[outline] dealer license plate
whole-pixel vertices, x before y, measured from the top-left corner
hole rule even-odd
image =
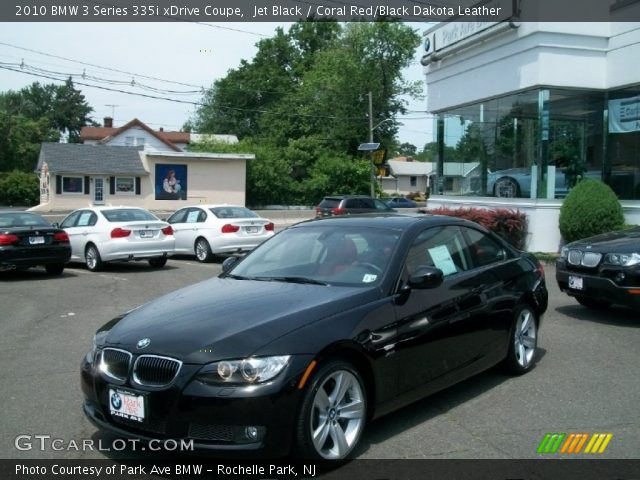
[[[31,236],[33,237],[29,237],[29,242],[31,245],[44,244],[45,242],[44,237],[42,236]]]
[[[583,283],[583,277],[573,276],[570,275],[568,278],[568,285],[570,289],[581,290],[585,289],[584,288]]]
[[[137,422],[143,422],[145,417],[145,407],[144,396],[118,389],[109,389],[109,406],[111,415],[117,417],[127,420]]]
[[[140,237],[143,238],[149,238],[153,237],[154,233],[152,230],[141,230],[140,233]]]
[[[258,233],[260,227],[256,226],[247,226],[249,227],[245,227],[246,232],[249,233]]]

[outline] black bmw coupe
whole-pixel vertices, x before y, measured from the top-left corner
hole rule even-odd
[[[68,235],[61,229],[53,226],[40,215],[28,212],[16,211],[0,212],[0,272],[24,269],[37,266],[44,266],[48,274],[60,275],[71,256],[71,249]]]
[[[300,223],[279,233],[242,259],[226,259],[221,276],[173,292],[110,321],[95,334],[94,345],[82,362],[81,375],[85,414],[96,426],[121,436],[142,439],[192,439],[196,448],[222,452],[243,451],[249,456],[257,454],[282,455],[292,450],[302,458],[342,460],[354,452],[367,422],[502,362],[514,374],[523,374],[535,366],[539,324],[548,304],[543,269],[534,257],[516,250],[475,223],[443,216],[384,215],[338,217]]]

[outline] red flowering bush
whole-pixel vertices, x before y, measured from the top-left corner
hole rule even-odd
[[[525,214],[516,210],[505,209],[503,208],[499,209],[467,208],[452,209],[452,208],[441,207],[434,209],[420,209],[422,213],[438,215],[445,215],[473,221],[481,225],[487,229],[495,233],[512,245],[520,250],[524,249],[527,231],[527,218]]]

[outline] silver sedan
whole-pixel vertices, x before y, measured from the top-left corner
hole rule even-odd
[[[256,213],[242,206],[232,205],[199,205],[182,208],[170,216],[167,221],[173,226],[176,241],[175,252],[181,254],[195,254],[198,260],[202,262],[210,262],[215,255],[239,253],[245,253],[253,249],[274,234],[274,224],[267,219],[259,217]]]
[[[166,222],[162,221],[145,209],[133,207],[93,207],[75,210],[64,219],[60,226],[69,235],[72,251],[71,260],[84,262],[90,271],[99,271],[105,262],[139,260],[148,260],[151,267],[158,268],[165,266],[168,256],[173,254],[175,245],[172,227]]]

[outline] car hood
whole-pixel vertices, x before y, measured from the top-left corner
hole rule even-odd
[[[611,232],[580,240],[571,243],[566,246],[569,248],[583,249],[600,253],[640,253],[640,226],[627,230]]]
[[[105,345],[124,349],[135,354],[154,354],[175,357],[187,363],[205,363],[225,358],[250,356],[257,350],[283,335],[321,319],[349,309],[379,297],[379,290],[375,288],[329,286],[245,280],[237,280],[229,278],[215,278],[171,293],[142,306],[111,322]],[[142,350],[137,349],[137,342],[144,338],[150,339],[150,345]],[[291,351],[282,353],[307,353]]]

